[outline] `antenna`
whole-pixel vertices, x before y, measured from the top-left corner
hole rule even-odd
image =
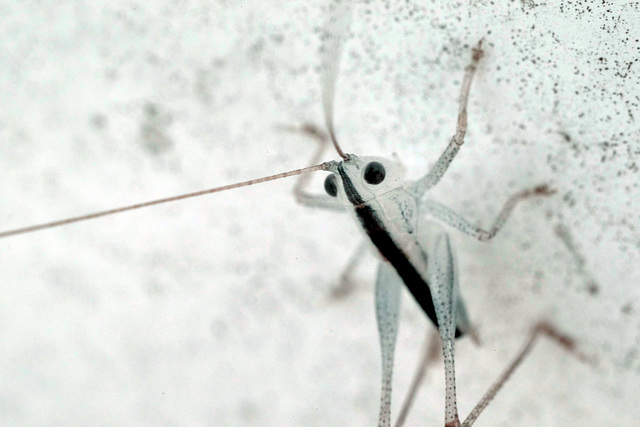
[[[337,152],[343,159],[347,159],[347,157],[338,144],[334,128],[333,117],[336,83],[339,70],[340,60],[344,44],[344,37],[350,26],[352,15],[351,1],[341,2],[329,4],[329,14],[322,37],[321,62],[321,81],[323,110],[325,118],[325,122],[332,142]]]
[[[326,162],[321,164],[294,170],[256,179],[194,192],[135,204],[64,219],[30,226],[0,232],[0,238],[3,238],[47,229],[116,214],[147,207],[215,193],[274,180],[321,170],[330,170],[332,162]]]

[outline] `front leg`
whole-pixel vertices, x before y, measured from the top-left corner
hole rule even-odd
[[[494,237],[506,222],[508,218],[518,202],[533,196],[549,196],[555,194],[556,190],[550,188],[546,185],[540,185],[530,189],[523,190],[513,195],[505,204],[495,220],[491,228],[487,230],[472,224],[459,214],[447,207],[439,203],[431,201],[426,201],[421,204],[426,213],[440,220],[456,229],[481,241],[487,241]]]
[[[417,197],[421,197],[428,190],[437,184],[444,174],[460,149],[463,143],[467,128],[467,110],[469,94],[472,81],[479,61],[483,57],[482,43],[481,39],[476,46],[472,49],[472,62],[466,67],[461,89],[459,103],[456,131],[445,150],[427,174],[414,184],[413,191]]]

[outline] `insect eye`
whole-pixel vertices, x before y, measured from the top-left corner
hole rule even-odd
[[[326,177],[326,178],[324,182],[324,186],[325,190],[330,196],[335,197],[337,196],[337,181],[335,175],[331,174]]]
[[[384,166],[378,162],[372,162],[367,164],[364,171],[364,178],[367,183],[375,185],[380,184],[384,180],[386,173]]]

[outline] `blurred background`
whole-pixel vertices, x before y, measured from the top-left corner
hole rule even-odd
[[[500,6],[487,1],[453,3],[442,0],[395,2],[374,0],[356,3],[337,86],[335,119],[338,136],[346,153],[392,156],[396,152],[412,180],[424,174],[446,145],[455,128],[459,88],[472,45],[484,37],[485,54],[471,90],[467,142],[432,197],[486,227],[512,192],[545,182],[560,190],[557,197],[523,203],[492,243],[481,243],[452,231],[458,251],[462,291],[484,344],[478,348],[465,338],[457,344],[459,406],[463,418],[520,347],[533,323],[545,318],[578,341],[580,349],[597,360],[596,365],[583,364],[544,339],[475,425],[479,426],[637,425],[640,354],[639,106],[640,6],[632,2],[513,1]],[[369,254],[353,278],[354,292],[339,300],[331,296],[342,270],[361,237],[349,217],[296,206],[291,193],[295,178],[0,241],[0,425],[296,426],[376,425],[379,395],[380,359],[373,305],[375,259]],[[319,74],[320,36],[328,1],[133,1],[89,2],[66,0],[54,3],[30,1],[0,3],[0,229],[8,229],[245,180],[306,166],[316,146],[310,137],[282,130],[289,126],[322,125]],[[430,325],[405,291],[396,359],[393,418],[399,409]],[[443,372],[438,365],[423,385],[407,425],[442,425],[444,406]],[[323,173],[316,174],[311,186],[321,193]]]

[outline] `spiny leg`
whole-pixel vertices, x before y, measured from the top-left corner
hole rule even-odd
[[[391,265],[385,262],[380,262],[378,269],[375,294],[376,313],[382,357],[382,379],[379,421],[379,427],[390,427],[390,413],[392,386],[392,378],[395,347],[397,335],[400,300],[400,290],[403,282]]]
[[[574,340],[566,335],[560,332],[553,326],[545,322],[541,322],[535,326],[522,348],[500,376],[491,386],[477,404],[462,424],[462,427],[468,427],[472,426],[482,412],[488,405],[512,374],[519,366],[529,353],[537,341],[538,337],[544,334],[577,358],[585,362],[591,361],[590,359],[578,350]]]
[[[427,370],[439,357],[441,350],[439,333],[435,330],[431,330],[426,336],[422,355],[408,392],[402,407],[396,420],[395,427],[402,427],[414,402],[417,392],[426,377]]]
[[[459,331],[465,336],[469,336],[476,346],[480,346],[481,342],[480,337],[477,330],[473,325],[470,320],[464,301],[458,290],[456,290],[457,295],[455,305],[456,303],[455,313],[456,311],[456,326]],[[457,283],[453,285],[457,287]]]
[[[519,202],[530,197],[539,196],[549,196],[555,194],[556,190],[550,188],[546,185],[540,185],[533,188],[520,191],[509,198],[499,213],[490,229],[486,230],[474,225],[451,209],[439,203],[431,201],[426,201],[422,203],[422,209],[427,213],[462,232],[471,236],[481,241],[487,241],[494,237],[503,226],[517,204]]]
[[[461,89],[458,110],[458,115],[455,134],[452,137],[447,147],[437,161],[426,175],[414,184],[413,190],[418,197],[422,196],[426,191],[436,185],[442,177],[455,157],[463,143],[467,128],[467,109],[470,89],[477,65],[483,55],[482,44],[481,39],[472,50],[472,59],[470,64],[466,67]]]
[[[312,175],[307,174],[300,175],[295,184],[293,192],[297,202],[305,206],[336,211],[344,211],[344,206],[335,198],[326,195],[312,194],[307,191],[308,186]],[[328,135],[312,124],[306,124],[299,127],[289,126],[281,126],[281,129],[293,133],[298,133],[312,137],[318,143],[318,147],[311,159],[310,164],[318,164],[329,142]]]
[[[441,233],[436,236],[433,243],[432,260],[428,270],[429,281],[432,287],[432,294],[438,320],[444,359],[446,389],[445,400],[445,427],[459,427],[460,423],[458,415],[456,392],[454,355],[454,346],[457,314],[456,313],[457,304],[455,304],[457,287],[456,268],[451,245],[448,235]]]

